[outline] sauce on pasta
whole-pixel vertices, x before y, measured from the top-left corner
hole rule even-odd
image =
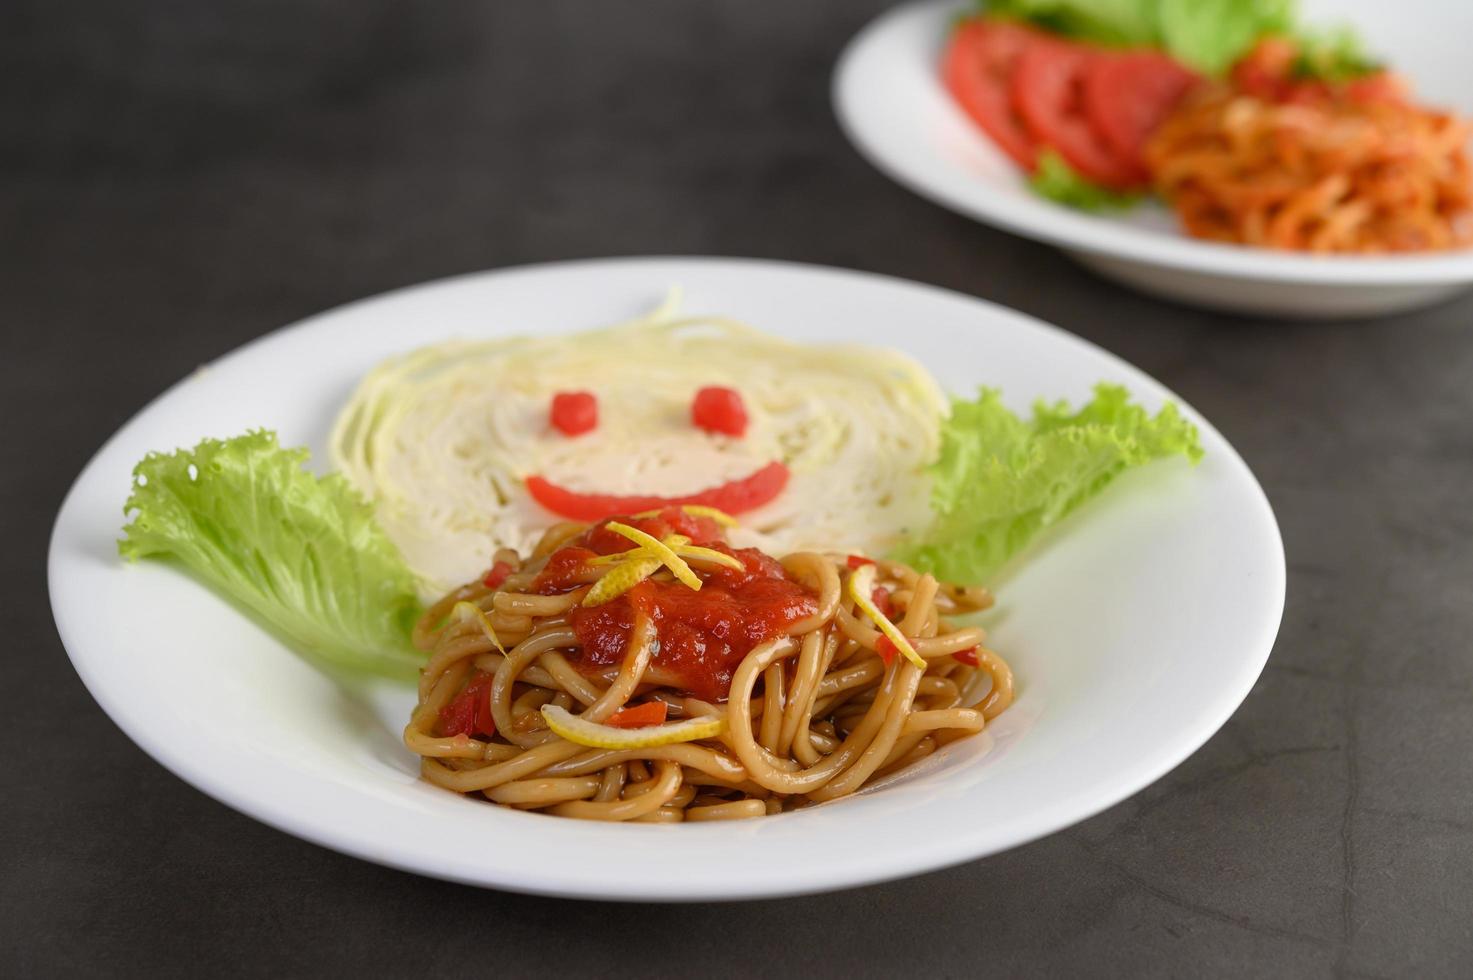
[[[1293,52],[1280,38],[1264,42],[1234,70],[1232,82],[1201,88],[1158,128],[1145,150],[1156,188],[1174,207],[1186,231],[1194,237],[1270,248],[1321,253],[1397,253],[1462,248],[1473,244],[1473,172],[1467,154],[1469,124],[1455,115],[1413,104],[1398,79],[1383,72],[1340,83],[1298,79],[1292,74]]]
[[[712,701],[725,698],[735,668],[752,648],[782,633],[787,626],[817,612],[817,596],[790,576],[779,562],[754,548],[732,549],[719,539],[719,528],[708,518],[694,517],[673,506],[652,517],[627,519],[636,527],[659,538],[678,532],[742,563],[741,571],[720,565],[695,571],[704,585],[698,592],[678,582],[648,579],[604,604],[570,608],[567,618],[581,648],[569,661],[584,674],[599,676],[621,663],[637,618],[645,617],[654,624],[657,644],[650,667],[687,693]],[[533,586],[541,594],[563,594],[580,585],[590,558],[618,553],[628,547],[630,541],[607,530],[607,522],[599,522],[552,554]]]

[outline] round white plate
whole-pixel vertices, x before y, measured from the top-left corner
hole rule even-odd
[[[952,18],[972,5],[951,0],[924,0],[889,10],[857,35],[839,59],[832,86],[837,115],[852,143],[881,171],[916,192],[956,211],[1019,234],[1059,246],[1085,266],[1142,290],[1196,305],[1262,314],[1328,317],[1382,314],[1429,304],[1473,285],[1473,251],[1397,257],[1313,256],[1194,240],[1178,230],[1174,217],[1161,205],[1147,205],[1122,215],[1093,215],[1060,206],[1031,193],[1022,173],[958,107],[939,81],[939,56]],[[1473,36],[1473,4],[1462,0],[1410,0],[1392,5],[1378,0],[1311,0],[1302,4],[1308,24],[1352,24],[1372,51],[1408,75],[1425,101],[1473,113],[1473,73],[1468,63],[1466,39]]]
[[[1225,722],[1259,676],[1281,619],[1285,577],[1282,543],[1269,505],[1246,465],[1223,438],[1188,407],[1208,455],[1197,468],[1176,460],[1137,470],[1066,523],[1001,588],[991,636],[1019,676],[1021,695],[985,735],[955,743],[897,783],[832,805],[740,823],[665,826],[596,824],[504,809],[428,786],[398,738],[414,701],[411,690],[381,683],[345,689],[293,655],[221,599],[167,564],[120,562],[115,548],[133,464],[144,455],[262,426],[278,429],[284,445],[307,444],[320,461],[333,415],[361,375],[385,356],[450,337],[567,331],[612,323],[648,310],[674,283],[684,287],[687,310],[732,315],[791,338],[893,344],[922,359],[950,391],[969,394],[980,384],[1001,386],[1018,409],[1039,397],[1083,399],[1097,380],[1124,382],[1151,408],[1172,397],[1161,385],[1117,358],[1059,329],[958,293],[873,275],[819,267],[730,259],[615,259],[529,267],[447,280],[353,304],[266,336],[199,370],[162,395],[120,430],[84,469],[61,509],[50,546],[49,579],[55,619],[77,671],[104,709],[146,752],[201,790],[275,827],[349,854],[431,876],[520,891],[608,899],[673,900],[745,898],[818,891],[908,875],[992,853],[1071,825],[1134,793],[1178,764]]]

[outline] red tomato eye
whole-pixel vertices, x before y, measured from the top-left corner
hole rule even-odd
[[[706,431],[738,437],[744,435],[748,424],[748,417],[740,394],[734,389],[718,386],[710,386],[700,389],[694,397],[691,414],[693,425]]]
[[[598,419],[598,407],[596,397],[591,393],[584,391],[558,392],[552,399],[549,416],[552,426],[568,436],[576,436],[590,431],[596,428]]]

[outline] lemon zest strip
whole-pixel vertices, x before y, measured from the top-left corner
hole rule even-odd
[[[506,656],[506,651],[487,615],[478,605],[466,600],[460,600],[452,608],[452,613],[459,621],[464,622],[474,619],[478,620],[483,631],[499,652]]]
[[[706,517],[725,527],[736,527],[739,523],[736,518],[717,508],[705,505],[691,504],[678,505],[680,510],[693,516]],[[645,511],[631,516],[636,519],[647,519],[657,517],[665,508]]]
[[[663,563],[660,559],[651,557],[622,562],[600,578],[584,597],[581,604],[585,606],[595,606],[607,602],[628,591],[659,569]]]
[[[683,559],[668,545],[648,533],[617,521],[609,521],[605,527],[645,547],[667,567],[677,579],[693,590],[700,590],[702,583],[700,579]]]
[[[539,710],[552,731],[565,740],[588,747],[611,749],[633,749],[653,747],[716,737],[726,728],[725,716],[688,718],[677,722],[629,729],[616,727],[590,721],[574,715],[560,706],[549,704]]]
[[[880,611],[871,598],[877,566],[870,564],[862,566],[850,573],[848,588],[850,596],[891,642],[911,663],[923,670],[927,667],[926,661],[919,655],[910,642],[893,622]]]
[[[746,567],[741,561],[733,556],[710,548],[686,545],[674,548],[679,556],[686,558],[698,558],[731,568],[738,571],[745,571]]]
[[[599,556],[587,560],[586,564],[592,566],[599,566],[646,557],[655,557],[647,547],[640,546],[623,552]],[[690,539],[682,535],[668,535],[663,539],[664,543],[677,550],[689,544]]]

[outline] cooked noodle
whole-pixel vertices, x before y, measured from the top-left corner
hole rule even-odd
[[[1467,155],[1468,124],[1458,117],[1393,100],[1359,101],[1344,98],[1305,103],[1276,103],[1220,85],[1189,100],[1154,135],[1145,152],[1158,189],[1174,206],[1186,230],[1193,236],[1221,241],[1323,253],[1377,253],[1451,249],[1473,245],[1473,175]]]
[[[416,631],[416,642],[431,654],[420,681],[419,703],[403,736],[430,783],[516,808],[584,819],[653,822],[729,820],[772,814],[853,794],[876,779],[909,766],[955,738],[980,731],[1012,702],[1013,674],[998,654],[984,648],[982,629],[951,624],[947,616],[984,610],[993,601],[984,589],[947,586],[900,563],[876,563],[876,583],[888,593],[892,620],[926,662],[923,670],[902,655],[883,660],[881,634],[848,594],[848,577],[855,574],[845,557],[798,552],[782,560],[783,572],[809,594],[813,611],[752,648],[735,667],[725,702],[694,697],[658,660],[657,626],[648,615],[636,612],[620,662],[601,671],[579,665],[583,654],[568,617],[596,580],[615,566],[595,566],[564,595],[533,592],[554,551],[585,528],[565,525],[547,533],[525,563],[506,550],[496,556],[514,570],[495,590],[477,581],[453,591],[427,612]],[[605,749],[576,744],[551,732],[540,709],[545,703],[574,711],[585,721],[603,722],[633,702],[664,704],[673,720],[725,718],[724,730],[710,738],[633,749]],[[437,736],[437,719],[480,671],[490,676],[484,696],[495,723],[493,737]],[[450,614],[463,601],[483,610],[496,640],[477,619]]]

